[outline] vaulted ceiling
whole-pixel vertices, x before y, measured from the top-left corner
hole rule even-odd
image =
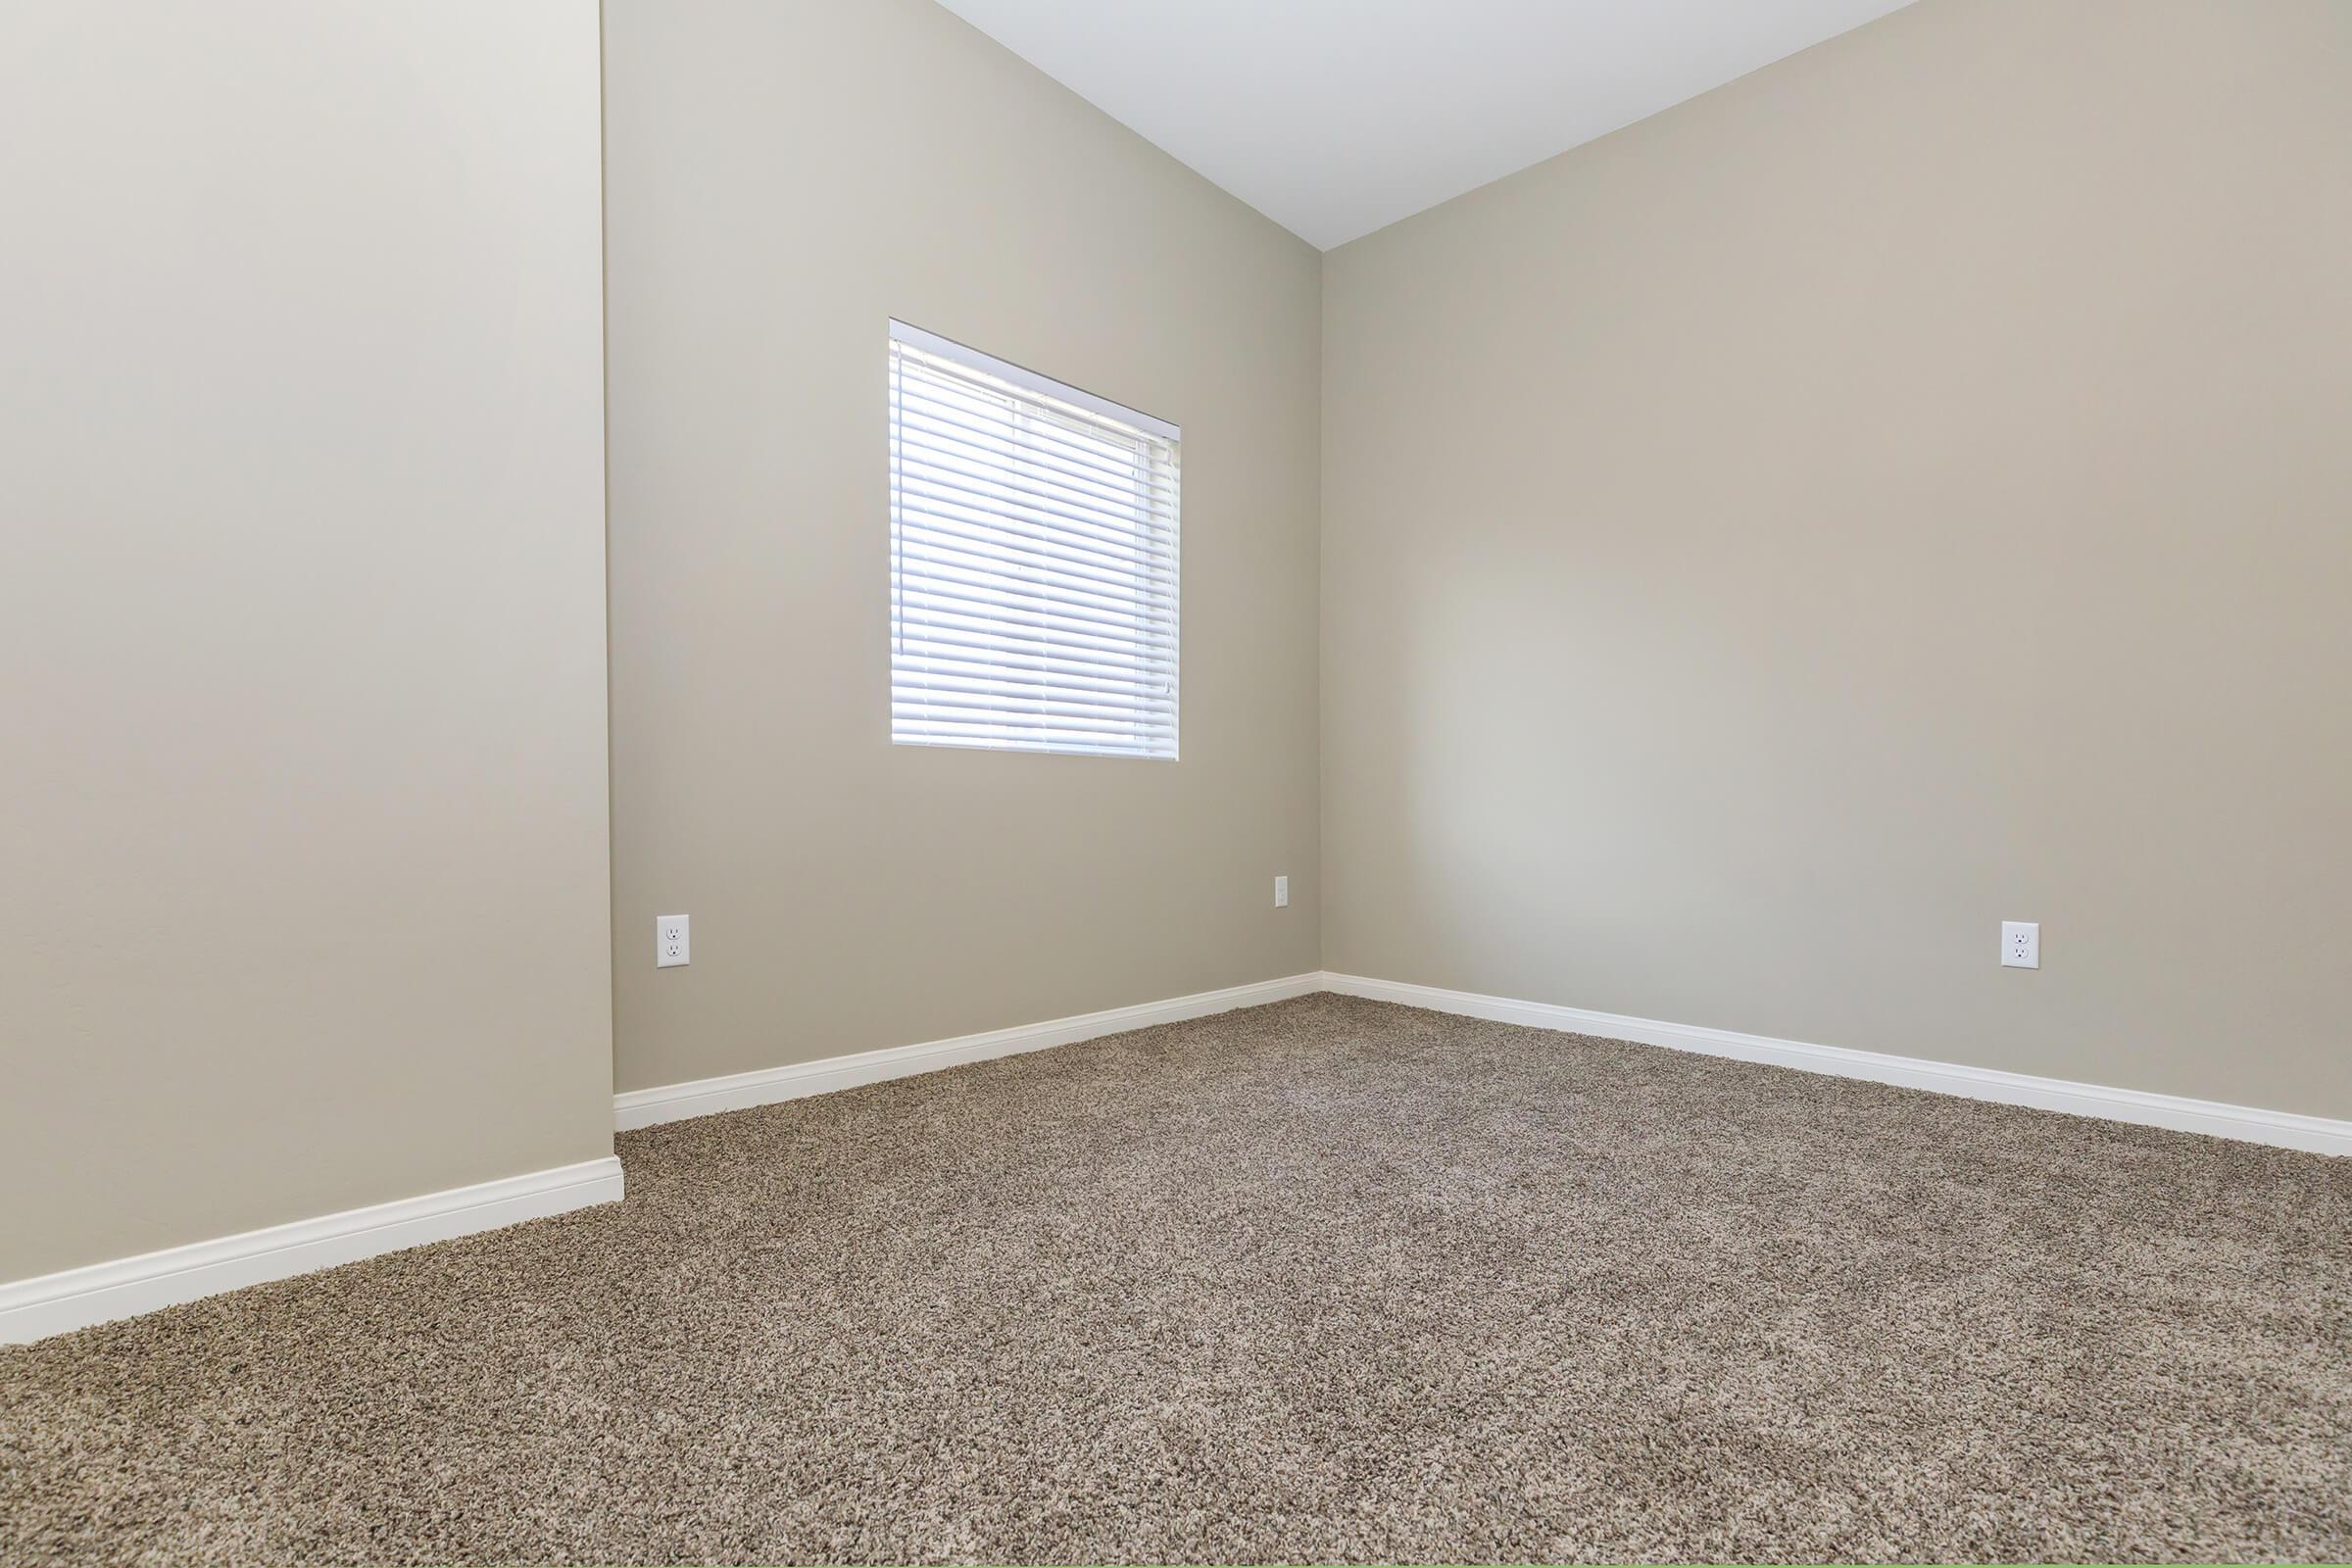
[[[1907,0],[941,0],[948,8],[1208,178],[1318,247],[1330,248],[1610,131],[1896,9]]]

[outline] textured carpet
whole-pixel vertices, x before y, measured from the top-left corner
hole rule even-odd
[[[410,1251],[0,1353],[0,1561],[802,1561],[2352,1558],[2352,1163],[1323,996],[623,1137],[626,1203]]]

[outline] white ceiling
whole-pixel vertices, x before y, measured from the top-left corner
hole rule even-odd
[[[942,0],[943,5],[1205,176],[1316,246],[1327,249],[1598,136],[1907,4],[1907,0]]]

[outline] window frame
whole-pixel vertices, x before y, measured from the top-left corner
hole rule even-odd
[[[1159,761],[1181,760],[1181,429],[1178,425],[893,318],[889,322],[887,419],[890,530],[890,739],[893,745]],[[1139,615],[1132,644],[1134,661],[1165,667],[1165,690],[1134,705],[1134,714],[1153,721],[1134,725],[1134,744],[1086,744],[1066,737],[1023,738],[1016,723],[998,726],[1007,733],[959,735],[902,732],[905,710],[926,706],[901,694],[926,671],[909,669],[921,656],[906,655],[905,535],[907,526],[903,501],[902,349],[997,385],[983,390],[1008,399],[1010,418],[1109,425],[1108,436],[1136,443],[1134,512],[1137,604],[1156,593],[1166,598],[1164,633]],[[1014,496],[1024,492],[1018,438],[1002,458],[1005,477],[985,481]],[[1025,702],[1051,701],[1054,682],[1041,679],[1038,696],[1012,699]],[[1074,620],[1077,633],[1104,643],[1112,639]],[[1048,609],[1043,629],[1072,634],[1072,626],[1054,626]],[[1164,524],[1157,491],[1165,483]],[[994,683],[1015,687],[1017,679],[1006,675]],[[1103,515],[1118,516],[1116,499]],[[1164,706],[1164,741],[1157,720]],[[1148,564],[1164,555],[1164,565]]]

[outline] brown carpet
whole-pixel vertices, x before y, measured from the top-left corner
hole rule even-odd
[[[2352,1558],[2352,1163],[1321,996],[622,1138],[627,1202],[374,1260],[0,1353],[0,1561],[19,1562],[957,1561]]]

